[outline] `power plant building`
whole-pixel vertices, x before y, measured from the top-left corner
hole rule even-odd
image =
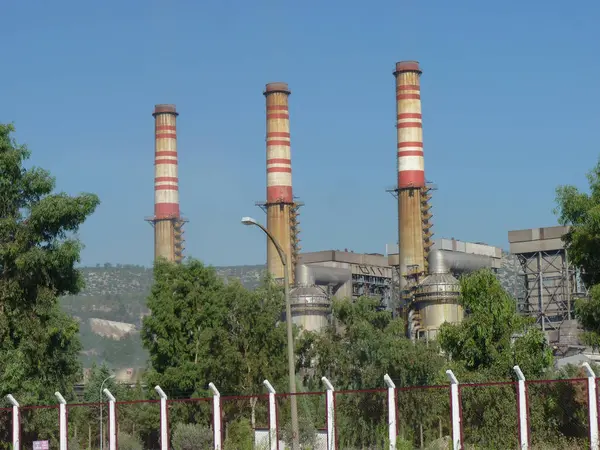
[[[462,307],[459,303],[460,292],[458,278],[463,274],[486,268],[496,271],[501,268],[502,260],[502,249],[480,243],[473,243],[452,239],[438,239],[433,241],[428,255],[428,266],[427,275],[419,281],[418,285],[414,287],[411,302],[405,306],[408,310],[405,316],[408,322],[408,333],[411,338],[420,339],[434,339],[440,327],[444,322],[455,323],[461,322],[464,317],[464,312]],[[398,245],[386,245],[386,251],[390,265],[398,267]]]
[[[305,330],[316,331],[326,326],[329,322],[333,298],[348,299],[354,299],[363,296],[378,298],[383,306],[391,308],[392,300],[393,269],[388,265],[387,258],[381,254],[360,254],[347,251],[328,250],[309,253],[301,253],[296,268],[296,287],[291,291],[292,315],[294,322]]]

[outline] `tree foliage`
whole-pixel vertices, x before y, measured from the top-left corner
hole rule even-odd
[[[38,403],[53,400],[53,393],[57,390],[69,394],[81,374],[77,356],[80,347],[77,323],[61,311],[58,305],[58,296],[77,292],[82,286],[80,274],[74,265],[79,261],[81,244],[73,235],[100,203],[94,194],[68,195],[64,193],[54,193],[55,179],[45,170],[36,167],[26,168],[23,163],[31,156],[26,146],[17,144],[11,134],[14,130],[13,125],[0,125],[0,368],[0,396],[11,393],[24,403]]]
[[[561,225],[570,226],[569,232],[563,237],[570,261],[574,266],[583,269],[582,274],[583,280],[587,286],[592,286],[600,283],[600,162],[587,174],[589,193],[582,192],[574,186],[570,185],[559,186],[556,190],[556,201],[557,205],[555,212]]]
[[[176,395],[184,396],[205,391],[210,380],[216,382],[222,393],[246,394],[260,392],[264,378],[277,382],[285,375],[286,341],[285,327],[277,326],[283,306],[283,297],[280,290],[268,284],[254,291],[249,291],[236,282],[225,283],[214,270],[193,259],[179,265],[158,261],[155,265],[155,283],[148,301],[148,306],[152,314],[144,319],[142,337],[145,346],[148,350],[152,368],[149,379]]]
[[[600,162],[587,174],[589,193],[583,192],[571,185],[559,186],[556,191],[556,198],[557,206],[554,212],[558,214],[560,224],[570,227],[569,231],[563,238],[571,264],[581,269],[582,280],[590,289],[590,300],[582,299],[577,301],[575,305],[575,314],[585,331],[582,336],[582,340],[587,344],[596,348],[600,347],[600,286],[600,232]]]
[[[468,372],[487,371],[497,377],[513,377],[512,367],[517,363],[528,377],[540,376],[552,363],[552,351],[546,344],[544,336],[540,330],[532,324],[531,319],[519,315],[516,311],[516,303],[502,287],[496,276],[490,270],[486,269],[463,276],[460,281],[461,295],[459,300],[468,314],[461,324],[445,324],[441,327],[438,339],[442,349]]]
[[[354,301],[344,300],[335,301],[333,307],[333,324],[320,333],[306,333],[302,335],[300,356],[302,365],[306,373],[306,384],[312,390],[322,390],[320,379],[325,374],[338,390],[361,390],[384,386],[383,375],[387,373],[394,381],[397,387],[431,385],[441,381],[442,369],[445,363],[434,343],[412,342],[405,337],[402,319],[393,318],[391,312],[380,310],[378,300],[371,298],[360,298]],[[386,392],[359,392],[336,396],[337,419],[341,445],[352,449],[374,444],[375,438],[378,445],[384,445],[387,434],[386,421]],[[438,426],[437,420],[443,415],[446,422],[447,416],[436,393],[423,395],[407,391],[398,402],[399,415],[404,419],[404,428],[400,431],[412,440],[409,431],[430,420],[434,420],[436,430]]]

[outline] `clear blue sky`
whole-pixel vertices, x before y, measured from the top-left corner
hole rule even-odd
[[[266,243],[258,230],[240,226],[241,215],[266,219],[254,203],[265,198],[264,84],[273,81],[288,82],[293,93],[290,99],[294,193],[307,203],[301,214],[302,246],[307,251],[335,248],[379,252],[396,239],[396,203],[384,189],[394,184],[396,169],[394,63],[413,58],[421,61],[426,176],[439,185],[433,204],[435,236],[485,242],[507,248],[507,230],[554,225],[554,188],[559,184],[585,185],[584,173],[598,160],[600,133],[600,3],[590,0],[571,3],[560,1],[301,1],[102,1],[60,0],[49,2],[22,0],[1,5],[3,54],[0,72],[0,122],[16,122],[18,139],[31,147],[34,163],[53,171],[60,189],[72,193],[87,191],[98,193],[103,203],[82,229],[84,265],[108,262],[150,264],[153,256],[153,231],[143,218],[153,213],[153,106],[157,103],[176,103],[178,110],[181,210],[191,220],[186,229],[187,254],[215,265],[263,263]]]

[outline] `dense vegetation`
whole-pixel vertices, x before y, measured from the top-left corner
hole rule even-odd
[[[72,394],[74,385],[80,378],[80,365],[78,354],[81,348],[77,323],[60,309],[58,299],[61,295],[78,293],[82,285],[80,274],[74,267],[79,260],[81,244],[73,235],[100,202],[94,194],[68,195],[64,193],[54,193],[55,181],[47,171],[35,167],[25,168],[24,163],[31,155],[25,146],[17,144],[11,136],[13,126],[0,124],[0,368],[0,398],[11,392],[24,404],[54,403],[53,394],[57,389],[67,396]],[[24,432],[47,418],[37,415],[24,422]]]

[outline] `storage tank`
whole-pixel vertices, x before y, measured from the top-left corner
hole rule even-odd
[[[480,269],[494,267],[494,259],[488,256],[441,250],[433,250],[428,256],[428,275],[419,283],[414,292],[414,298],[412,308],[412,313],[409,318],[409,331],[411,338],[434,339],[439,329],[444,322],[459,323],[464,319],[464,308],[459,304],[460,284],[454,274],[473,272]]]

